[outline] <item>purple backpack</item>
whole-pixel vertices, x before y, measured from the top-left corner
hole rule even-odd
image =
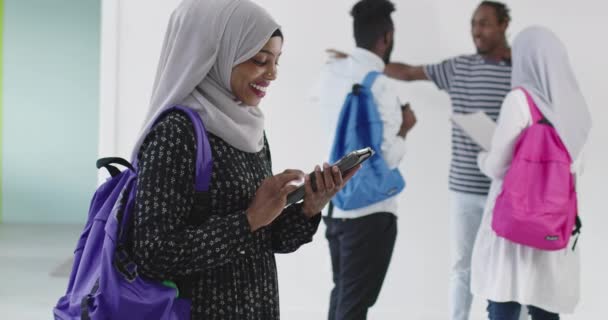
[[[519,88],[525,93],[532,117],[532,125],[522,132],[516,143],[511,164],[505,175],[501,193],[497,197],[493,213],[492,226],[497,235],[516,243],[544,250],[557,250],[565,248],[569,242],[571,235],[579,233],[581,225],[577,212],[577,198],[573,176],[571,169],[572,159],[554,127],[541,113],[530,95],[524,88]]]
[[[70,319],[190,319],[190,300],[177,298],[177,290],[171,281],[162,282],[143,278],[137,273],[137,266],[130,259],[126,249],[126,239],[131,223],[137,186],[137,164],[135,159],[133,165],[121,158],[104,158],[97,161],[97,168],[107,167],[112,177],[98,188],[92,199],[87,222],[78,242],[74,254],[74,262],[66,294],[60,298],[53,311],[55,319],[65,320]],[[197,142],[195,188],[196,192],[208,192],[212,167],[212,154],[204,126],[200,117],[196,112],[186,107],[177,106],[167,110],[157,118],[156,122],[169,112],[175,110],[180,110],[187,114],[193,124]],[[119,164],[129,168],[121,172],[112,164]]]

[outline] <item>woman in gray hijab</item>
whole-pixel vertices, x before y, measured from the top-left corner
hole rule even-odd
[[[502,189],[503,179],[512,159],[515,144],[522,131],[532,124],[532,117],[525,93],[519,87],[526,89],[544,116],[555,128],[574,162],[572,170],[575,175],[580,174],[581,168],[582,150],[586,142],[591,125],[590,115],[569,62],[565,47],[551,31],[541,27],[530,27],[519,33],[513,43],[512,58],[513,64],[511,85],[514,89],[505,97],[489,152],[480,154],[478,161],[481,171],[493,179],[481,226],[477,236],[473,252],[471,288],[475,295],[489,301],[488,310],[490,320],[519,319],[522,305],[527,305],[533,320],[559,319],[559,313],[573,313],[578,302],[580,282],[579,250],[580,244],[573,249],[573,243],[559,251],[546,251],[518,244],[496,235],[491,226],[492,214],[496,198]]]
[[[231,319],[266,320],[279,319],[279,301],[275,254],[292,252],[311,240],[318,227],[321,210],[349,177],[342,177],[336,167],[315,170],[316,188],[312,191],[311,179],[298,170],[289,170],[272,176],[270,151],[264,133],[264,117],[259,105],[271,83],[277,78],[277,68],[284,38],[277,24],[266,11],[248,0],[184,0],[171,16],[161,55],[146,125],[134,150],[139,168],[130,250],[140,273],[148,278],[175,283],[181,297],[191,299],[191,318],[196,319]],[[156,118],[174,105],[185,106],[196,111],[206,127],[213,158],[211,181],[207,199],[195,196],[194,177],[196,142],[192,123],[184,112],[172,110],[155,123]],[[285,208],[287,195],[296,188],[293,181],[305,179],[306,191],[304,201]]]

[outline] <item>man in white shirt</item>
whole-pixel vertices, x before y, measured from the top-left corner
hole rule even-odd
[[[365,207],[352,210],[343,210],[333,207],[324,218],[327,228],[326,236],[329,242],[332,263],[334,287],[331,293],[329,320],[358,319],[366,319],[368,310],[375,302],[379,294],[391,258],[396,236],[396,217],[398,201],[398,194],[389,198]],[[390,16],[395,9],[391,2],[384,0],[362,0],[353,7],[351,14],[354,19],[354,32],[357,48],[347,59],[341,59],[327,64],[322,72],[315,99],[324,115],[326,133],[328,138],[327,147],[333,142],[340,111],[347,95],[355,84],[360,84],[368,73],[372,71],[382,72],[389,59],[393,46],[394,25]],[[392,87],[392,80],[380,74],[373,84],[371,90],[383,124],[383,137],[381,147],[381,153],[390,169],[397,169],[405,151],[405,138],[409,130],[414,126],[416,119],[409,106],[401,106],[397,94]]]

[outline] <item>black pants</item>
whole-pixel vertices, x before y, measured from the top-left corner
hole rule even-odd
[[[376,301],[382,286],[391,258],[397,233],[396,217],[393,213],[381,212],[359,218],[351,219],[345,219],[323,218],[327,226],[326,237],[328,239],[332,263],[334,288],[332,289],[330,299],[329,320],[359,320],[366,319],[368,310]]]
[[[516,302],[498,302],[488,301],[488,305],[487,309],[490,320],[518,320],[520,316],[521,309],[521,305]],[[559,314],[549,312],[539,308],[532,306],[527,306],[529,313],[532,317],[532,320],[560,320]]]

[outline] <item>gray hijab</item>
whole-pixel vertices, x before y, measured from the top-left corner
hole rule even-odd
[[[513,88],[524,87],[532,96],[543,115],[553,124],[569,152],[572,159],[577,159],[587,139],[591,126],[591,117],[584,98],[580,90],[570,64],[566,49],[557,36],[547,29],[542,27],[529,27],[520,32],[513,41],[512,56],[513,64],[511,82]]]
[[[149,109],[141,136],[135,146],[133,153],[135,159],[140,146],[153,124],[152,120],[165,110],[177,104],[189,107],[197,111],[201,117],[207,130],[221,138],[233,146],[245,152],[258,152],[263,148],[264,116],[260,108],[247,106],[240,103],[231,92],[230,80],[233,67],[251,58],[260,51],[279,26],[265,10],[249,0],[183,0],[171,16],[161,53]]]

